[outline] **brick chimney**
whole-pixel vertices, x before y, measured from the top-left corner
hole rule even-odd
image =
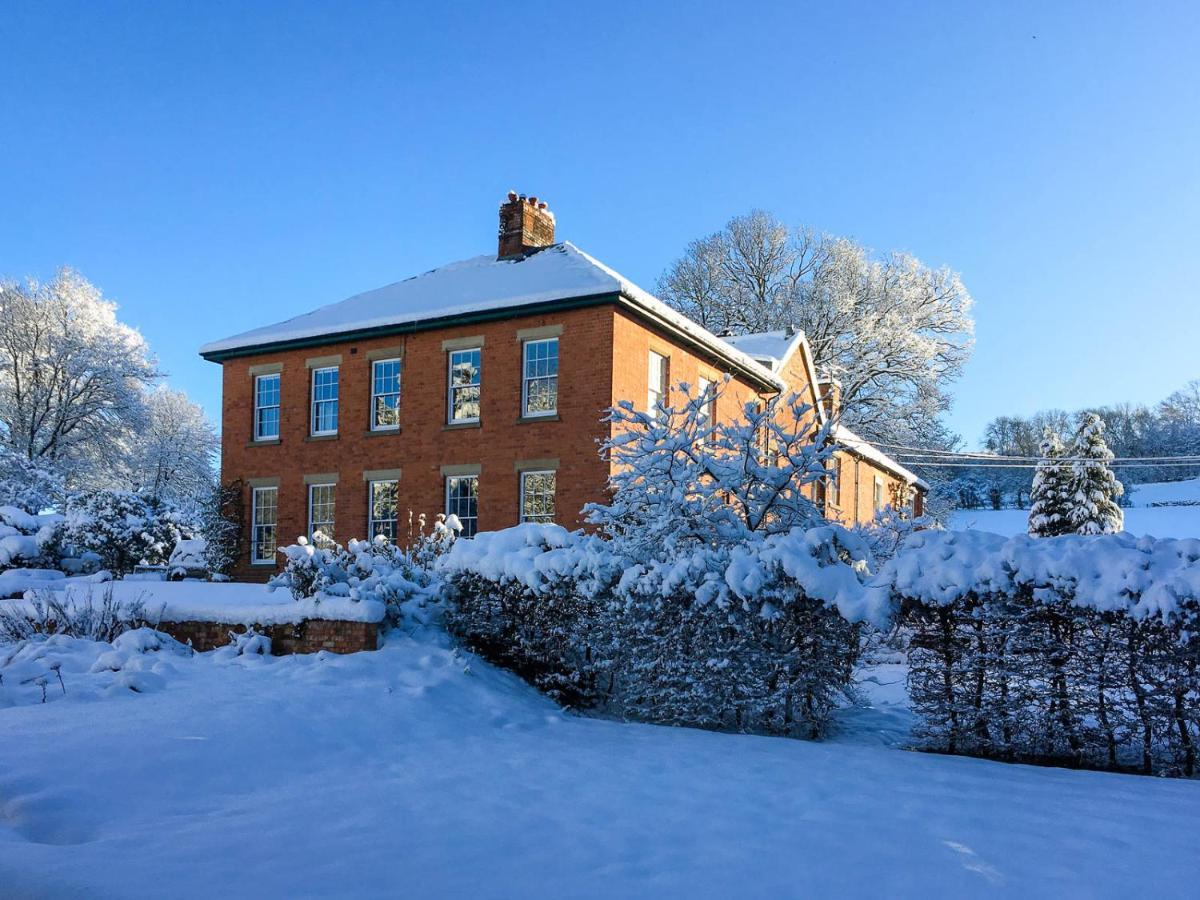
[[[518,258],[533,250],[548,246],[555,242],[555,217],[548,209],[546,203],[533,196],[529,197],[509,191],[506,201],[499,207],[499,236],[498,259]]]
[[[838,380],[829,376],[825,376],[818,379],[817,386],[817,393],[827,418],[835,422],[840,415],[841,391],[842,387]]]

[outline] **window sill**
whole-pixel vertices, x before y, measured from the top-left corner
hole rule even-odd
[[[481,421],[476,421],[474,422],[466,422],[448,423],[443,426],[443,430],[477,429],[481,427]]]
[[[560,415],[556,413],[551,415],[529,416],[521,416],[516,420],[517,424],[529,424],[541,422],[554,422],[561,421]]]
[[[262,568],[275,568],[278,564],[274,561],[251,561],[250,565],[253,567]]]
[[[246,447],[248,448],[270,446],[277,446],[281,444],[281,440],[278,438],[273,439],[253,440],[247,442]]]
[[[402,428],[396,427],[397,428],[385,429],[369,429],[364,432],[364,437],[391,436],[397,435],[402,432]]]
[[[332,434],[328,435],[312,435],[306,436],[304,440],[307,442],[311,442],[334,441],[339,439],[340,435],[338,434]]]

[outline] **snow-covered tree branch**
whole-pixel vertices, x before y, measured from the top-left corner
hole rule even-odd
[[[657,290],[663,299],[713,331],[756,332],[793,326],[805,330],[817,366],[841,380],[845,422],[871,438],[932,446],[946,444],[947,436],[936,420],[949,404],[947,387],[959,374],[972,349],[971,298],[958,275],[946,268],[929,268],[908,253],[894,252],[878,257],[851,240],[831,237],[806,228],[790,229],[764,211],[733,218],[720,232],[693,242],[660,279]]]
[[[91,472],[108,471],[124,456],[130,441],[147,420],[142,391],[159,375],[155,363],[141,334],[116,320],[115,306],[81,275],[64,268],[50,282],[0,283],[0,435],[13,450],[31,459],[45,459],[74,481],[86,481]]]

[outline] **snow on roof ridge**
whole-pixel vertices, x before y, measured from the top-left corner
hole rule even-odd
[[[294,317],[205,344],[200,350],[202,355],[446,317],[613,292],[719,355],[782,390],[786,387],[771,369],[679,313],[623,275],[565,240],[516,259],[500,260],[488,254],[456,261],[372,290],[362,292]],[[457,276],[427,296],[421,294],[422,281],[440,276]],[[515,283],[495,288],[495,275]],[[405,301],[417,308],[402,309]],[[484,274],[472,278],[475,269]]]
[[[646,307],[652,312],[667,320],[672,326],[699,340],[722,355],[732,359],[752,371],[758,370],[765,380],[772,382],[781,390],[787,388],[772,369],[764,366],[751,355],[740,350],[726,340],[716,335],[696,322],[673,309],[667,304],[604,263],[569,242],[563,244],[614,279],[620,284],[620,292],[628,299]]]
[[[852,451],[885,468],[925,490],[929,489],[928,483],[910,470],[899,464],[869,442],[845,426],[839,423],[832,426],[831,435],[836,443],[841,444]]]

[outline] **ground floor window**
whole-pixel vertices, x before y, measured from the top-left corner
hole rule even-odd
[[[311,484],[309,488],[309,536],[314,545],[321,547],[331,547],[335,540],[335,484]]]
[[[255,563],[274,563],[277,545],[278,487],[259,487],[252,490],[252,516],[251,561]]]
[[[478,476],[470,475],[468,476],[450,476],[446,478],[446,515],[456,515],[462,526],[462,537],[473,537],[477,530],[478,508]]]
[[[521,512],[520,517],[522,522],[549,523],[554,521],[555,515],[556,471],[528,471],[521,473]]]
[[[369,482],[369,540],[381,534],[394,544],[397,534],[397,512],[398,482],[394,480],[383,480]]]

